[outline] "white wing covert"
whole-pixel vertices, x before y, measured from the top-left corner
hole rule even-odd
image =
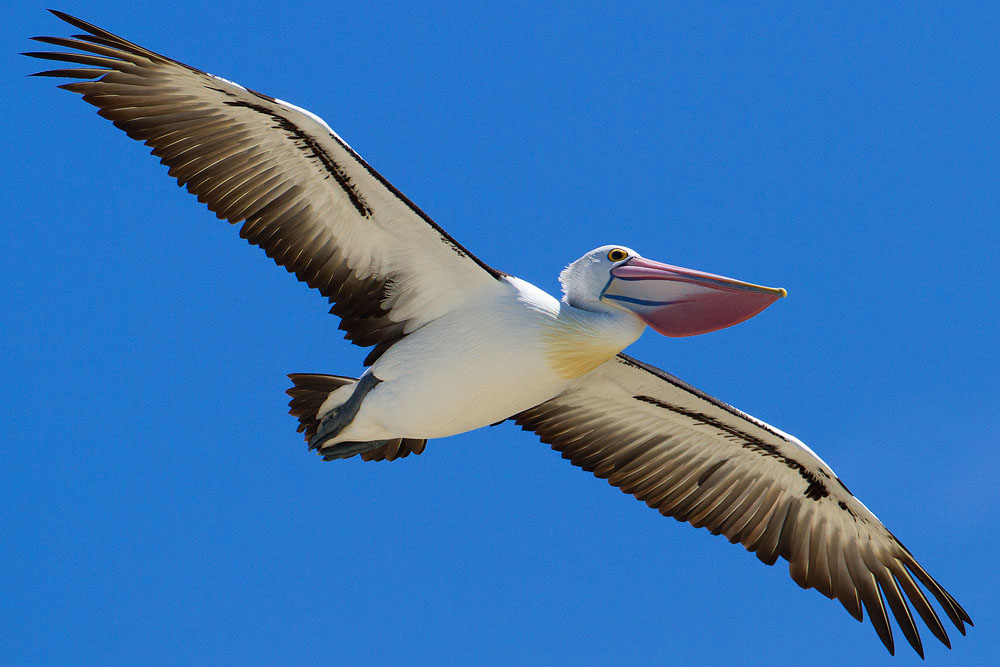
[[[147,144],[178,181],[222,219],[243,224],[239,234],[328,298],[349,339],[361,346],[376,346],[365,362],[370,363],[393,342],[485,290],[498,289],[500,273],[479,261],[365,162],[318,117],[305,110],[162,56],[71,16],[53,10],[57,17],[87,32],[72,38],[36,37],[36,41],[77,50],[73,52],[31,52],[29,56],[81,65],[77,68],[50,70],[37,75],[83,79],[60,87],[79,94],[128,135]]]

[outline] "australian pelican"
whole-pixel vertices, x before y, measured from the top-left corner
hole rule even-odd
[[[37,41],[73,50],[25,54],[75,65],[38,74],[78,80],[60,87],[76,93],[131,137],[147,144],[176,179],[221,218],[242,226],[239,234],[330,300],[348,340],[371,349],[361,378],[293,373],[290,407],[310,447],[329,460],[359,455],[366,460],[392,460],[423,452],[427,439],[448,436],[509,419],[530,430],[572,462],[665,514],[741,543],[767,565],[785,557],[795,582],[839,600],[850,614],[862,621],[864,608],[889,652],[894,650],[889,611],[916,652],[924,654],[909,602],[940,642],[951,644],[924,588],[963,635],[971,617],[804,443],[694,388],[671,375],[620,353],[649,326],[666,336],[687,336],[724,328],[753,316],[784,295],[784,291],[650,261],[625,246],[601,246],[569,265],[560,275],[565,294],[560,301],[526,282],[496,270],[477,259],[374,170],[318,117],[303,109],[169,59],[61,12],[53,14],[84,32],[71,38],[35,37]]]

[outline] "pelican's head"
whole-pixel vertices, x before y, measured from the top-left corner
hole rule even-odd
[[[603,310],[610,307],[629,311],[662,335],[675,337],[696,335],[735,325],[757,314],[787,293],[784,289],[764,287],[713,274],[672,266],[643,258],[636,252],[624,246],[607,245],[593,250],[571,264],[561,273],[560,280],[565,293],[564,300],[572,306],[588,310]]]

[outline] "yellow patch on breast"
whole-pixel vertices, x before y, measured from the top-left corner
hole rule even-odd
[[[581,376],[593,370],[613,357],[621,350],[621,346],[612,341],[590,334],[574,327],[569,329],[546,331],[544,337],[546,358],[553,370],[562,378],[571,379]]]

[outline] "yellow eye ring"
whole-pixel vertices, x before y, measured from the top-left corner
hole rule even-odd
[[[617,248],[610,250],[607,256],[610,261],[614,262],[618,262],[623,260],[628,257],[628,253],[624,250],[620,248]]]

